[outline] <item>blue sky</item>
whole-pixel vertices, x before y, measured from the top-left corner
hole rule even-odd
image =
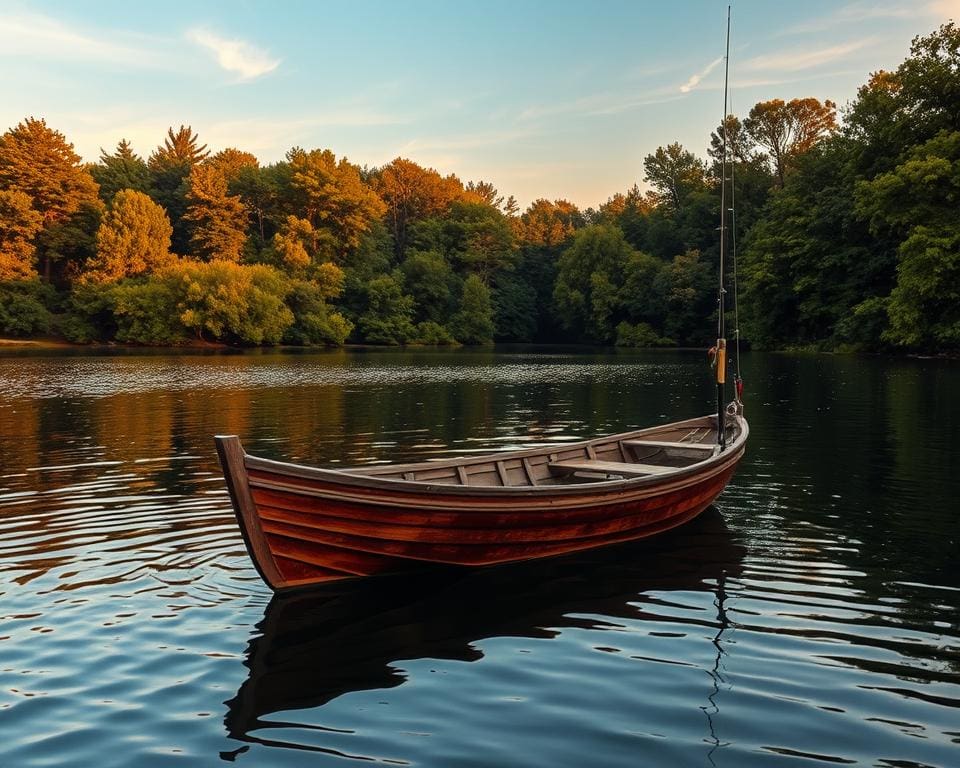
[[[358,164],[379,165],[400,155],[467,180],[485,179],[525,205],[539,197],[566,198],[582,206],[595,206],[642,179],[642,158],[660,146],[676,140],[702,156],[721,115],[725,1],[524,0],[473,2],[454,0],[222,2],[0,2],[0,130],[32,115],[63,132],[87,161],[125,137],[146,157],[171,125],[189,124],[213,150],[234,146],[254,153],[265,163],[280,160],[291,146],[328,148]],[[960,15],[960,0],[878,0],[874,2],[734,1],[730,75],[733,112],[743,114],[759,100],[813,96],[846,104],[874,69],[894,69],[908,53],[910,39]]]

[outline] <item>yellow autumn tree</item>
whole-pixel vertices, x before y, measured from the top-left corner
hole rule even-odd
[[[292,149],[287,156],[291,172],[291,182],[295,191],[299,208],[315,230],[327,230],[334,236],[336,244],[336,259],[342,259],[360,245],[363,237],[384,214],[386,207],[379,195],[361,180],[359,169],[345,158],[338,160],[331,150],[314,150]]]
[[[16,190],[0,190],[0,281],[11,280],[27,280],[37,277],[35,266],[35,247],[32,241],[42,225],[42,216],[32,209],[30,197],[24,193]]]
[[[48,127],[45,120],[30,117],[0,136],[0,189],[12,190],[25,194],[30,200],[31,208],[41,216],[41,227],[37,235],[47,235],[49,240],[56,240],[56,230],[65,226],[86,206],[99,207],[98,186],[62,133]],[[45,275],[49,278],[52,262],[61,257],[60,251],[54,247],[45,247],[40,243],[39,253]]]
[[[387,224],[393,234],[397,254],[403,253],[407,243],[407,230],[412,222],[429,217],[441,215],[448,210],[452,202],[462,197],[465,191],[462,182],[454,175],[443,176],[433,168],[426,168],[408,159],[399,157],[380,169],[374,180],[374,187],[387,206]]]
[[[222,260],[236,262],[241,260],[246,239],[247,219],[247,210],[239,196],[229,195],[226,177],[216,165],[204,163],[192,167],[189,176],[189,190],[186,196],[188,207],[183,219],[191,224],[190,244],[192,254],[203,261]]]
[[[80,282],[95,283],[108,283],[154,271],[166,266],[175,259],[170,251],[172,227],[163,208],[155,203],[149,196],[136,190],[127,189],[117,192],[97,231],[96,238],[96,256],[87,263],[80,277]]]

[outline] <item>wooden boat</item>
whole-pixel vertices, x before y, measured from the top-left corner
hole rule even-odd
[[[237,436],[217,436],[216,443],[230,495],[251,557],[267,585],[278,591],[332,581],[401,571],[427,564],[483,566],[549,557],[651,536],[686,522],[707,508],[726,486],[744,452],[749,429],[737,402],[725,411],[724,448],[717,437],[717,416],[713,415],[574,443],[423,463],[324,469],[270,460],[246,454]]]
[[[425,463],[323,470],[246,455],[237,436],[216,437],[217,448],[233,504],[249,551],[263,579],[276,591],[398,571],[426,564],[482,566],[544,558],[647,537],[682,524],[700,514],[724,490],[744,452],[749,429],[742,412],[738,330],[736,334],[735,400],[725,406],[726,358],[724,276],[728,234],[727,215],[727,144],[724,130],[721,181],[718,311],[715,356],[717,409],[714,415],[558,446]],[[726,52],[729,60],[729,7]],[[725,77],[724,115],[728,115]],[[736,297],[736,266],[734,249],[734,293]]]

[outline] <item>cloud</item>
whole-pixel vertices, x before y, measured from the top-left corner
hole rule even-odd
[[[686,83],[680,87],[680,92],[684,93],[688,93],[699,84],[701,80],[705,77],[723,61],[723,57],[719,57],[710,63],[702,70],[690,76]]]
[[[827,14],[783,29],[778,36],[796,35],[827,30],[843,24],[856,24],[878,19],[915,19],[919,16],[928,16],[943,20],[951,19],[960,20],[960,0],[930,0],[925,3],[904,3],[880,4],[864,2],[855,2],[841,7]]]
[[[828,63],[842,59],[854,52],[874,43],[873,39],[864,39],[835,46],[813,50],[801,49],[774,54],[763,55],[752,58],[745,62],[741,69],[748,71],[778,71],[791,72],[818,67]]]
[[[901,5],[878,5],[874,3],[857,2],[841,7],[826,15],[786,28],[780,32],[778,36],[790,35],[824,31],[841,24],[851,24],[864,22],[873,19],[907,19],[914,18],[917,14],[916,7]]]
[[[273,58],[266,52],[242,40],[227,39],[207,30],[201,29],[193,29],[187,32],[188,39],[214,53],[220,66],[229,72],[236,73],[241,81],[253,80],[274,70],[280,65],[280,60]]]
[[[637,108],[665,103],[683,98],[676,93],[675,87],[661,87],[640,93],[633,92],[625,93],[616,91],[594,94],[570,101],[533,105],[522,110],[518,116],[519,121],[530,121],[567,115],[576,116],[600,116],[620,114]]]
[[[53,17],[31,13],[22,13],[0,17],[0,55],[22,57],[34,56],[55,60],[67,59],[151,67],[162,65],[162,59],[153,51],[150,42],[139,36],[117,31],[98,34],[73,28]]]

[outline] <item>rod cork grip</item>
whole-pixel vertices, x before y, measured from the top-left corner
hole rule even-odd
[[[726,340],[721,338],[717,340],[717,354],[716,361],[717,383],[720,384],[725,384],[726,358]]]

